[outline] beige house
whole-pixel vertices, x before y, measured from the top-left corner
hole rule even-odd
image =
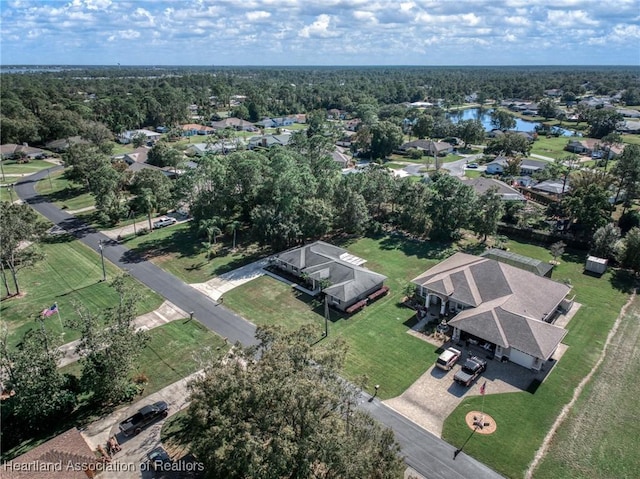
[[[425,305],[439,308],[440,313],[451,317],[448,323],[453,329],[452,340],[476,342],[499,358],[503,358],[530,369],[539,370],[544,362],[551,357],[566,334],[566,330],[553,324],[560,310],[566,306],[566,297],[571,287],[533,273],[489,258],[460,253],[456,253],[411,281],[418,286],[418,294],[425,299]]]

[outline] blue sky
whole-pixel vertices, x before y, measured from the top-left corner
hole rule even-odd
[[[640,0],[267,0],[135,0],[131,1],[109,0],[0,0],[0,60],[1,64],[202,65],[601,65],[640,65]]]

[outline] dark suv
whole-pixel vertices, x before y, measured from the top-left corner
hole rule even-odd
[[[487,361],[475,356],[473,356],[466,359],[460,370],[454,375],[454,381],[467,387],[469,387],[480,374],[486,370]]]

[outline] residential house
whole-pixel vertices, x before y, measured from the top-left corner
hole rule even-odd
[[[640,121],[627,120],[620,123],[617,128],[617,132],[628,134],[640,134]]]
[[[521,160],[519,175],[530,175],[547,167],[549,163],[541,160],[534,160],[527,158]],[[507,157],[500,156],[486,165],[486,174],[503,174],[508,163]]]
[[[465,340],[482,345],[497,358],[505,359],[529,369],[540,370],[544,362],[550,359],[567,333],[564,329],[553,324],[560,312],[570,306],[566,299],[571,287],[517,267],[488,258],[461,253],[457,253],[420,275],[412,281],[417,287],[418,294],[425,300],[425,305],[438,308],[442,315],[454,315],[447,323],[453,328],[452,340],[456,341]]]
[[[256,136],[249,138],[248,143],[248,148],[253,149],[258,147],[269,148],[273,146],[286,146],[289,142],[292,136],[289,132],[285,134],[275,135],[268,135]]]
[[[551,179],[530,186],[531,189],[537,192],[541,192],[551,196],[559,199],[562,196],[570,191],[570,186],[568,182],[565,183],[563,180]]]
[[[472,187],[478,195],[483,195],[492,188],[496,189],[498,194],[503,201],[526,201],[526,198],[517,190],[501,181],[491,178],[477,177],[479,178],[461,180],[463,183]]]
[[[342,136],[336,141],[336,145],[339,146],[349,148],[351,145],[353,140],[356,133],[352,131],[343,131]]]
[[[148,155],[149,148],[142,146],[131,152],[124,155],[123,159],[127,164],[131,165],[134,163],[146,163]]]
[[[310,288],[314,291],[323,293],[327,296],[329,304],[342,311],[362,301],[384,288],[383,284],[387,277],[369,270],[362,266],[366,261],[351,254],[339,247],[320,241],[311,244],[283,252],[274,256],[273,264],[284,271],[297,277],[303,278],[310,284]]]
[[[623,108],[618,108],[620,109],[615,110],[624,117],[627,118],[631,118],[640,119],[640,112],[639,110]]]
[[[414,149],[423,150],[428,156],[445,156],[448,154],[453,152],[453,146],[449,143],[437,141],[421,139],[406,142],[397,149],[402,154],[406,154],[409,150]]]
[[[293,117],[279,117],[277,118],[265,118],[255,124],[257,126],[264,128],[276,128],[293,125],[295,121]]]
[[[362,122],[360,118],[356,118],[354,119],[348,120],[345,125],[345,129],[351,132],[356,132]]]
[[[338,120],[345,119],[346,117],[346,112],[342,110],[336,109],[329,109],[327,112],[327,119],[332,120]]]
[[[186,150],[186,154],[189,156],[203,156],[208,153],[221,154],[226,154],[230,152],[236,151],[239,147],[244,145],[244,143],[239,141],[222,141],[224,142],[208,143],[196,143],[189,146]]]
[[[53,140],[45,144],[45,148],[51,151],[59,153],[66,151],[70,146],[78,144],[89,144],[90,142],[84,139],[80,136],[74,136],[68,138]]]
[[[6,144],[0,145],[0,155],[2,159],[12,159],[20,156],[35,159],[47,153],[45,151],[39,148],[31,147],[26,143],[21,145],[15,144]]]
[[[487,137],[494,138],[500,137],[506,133],[514,133],[526,139],[527,141],[532,142],[537,138],[537,133],[533,132],[514,131],[512,130],[504,131],[497,129],[493,129],[487,132]]]
[[[146,129],[140,129],[136,130],[128,130],[118,135],[118,141],[123,144],[128,144],[132,142],[133,138],[141,134],[145,136],[147,142],[156,142],[161,137],[161,133],[160,133]]]
[[[601,157],[606,156],[605,152],[609,151],[609,159],[617,157],[624,149],[624,145],[620,144],[608,145],[603,144],[601,140],[589,138],[586,138],[581,140],[569,140],[564,149],[570,152],[582,155],[595,156]]]
[[[335,149],[331,154],[332,159],[343,169],[348,168],[352,161],[351,156],[346,154],[339,149]]]
[[[184,136],[191,137],[189,136],[204,135],[210,135],[215,133],[215,129],[213,127],[197,124],[186,124],[181,126],[182,131]]]
[[[306,124],[306,114],[297,114],[293,115],[294,122],[300,124]]]
[[[2,479],[83,479],[95,477],[96,473],[101,470],[100,460],[88,445],[78,429],[73,428],[37,446],[25,453],[2,465]],[[78,467],[66,467],[70,464]]]
[[[212,122],[211,125],[215,130],[221,129],[230,128],[234,129],[238,131],[248,131],[252,132],[258,130],[253,123],[234,117],[226,118],[219,121]]]

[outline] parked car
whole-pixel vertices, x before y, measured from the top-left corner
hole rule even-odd
[[[445,350],[439,357],[436,362],[436,366],[441,369],[448,371],[451,369],[461,356],[461,351],[457,349],[450,347]]]
[[[154,222],[153,225],[154,229],[156,228],[160,228],[171,225],[175,224],[177,221],[175,218],[171,217],[161,217],[161,218]]]
[[[487,361],[475,356],[473,356],[466,359],[460,370],[454,375],[454,381],[467,387],[469,387],[482,372],[486,370]]]
[[[166,417],[168,414],[168,404],[164,401],[159,401],[157,402],[143,407],[136,413],[119,424],[120,431],[126,436],[130,436],[139,434],[143,428],[149,425],[157,419]]]
[[[148,453],[147,452],[147,457],[149,461],[150,468],[156,471],[161,471],[170,470],[171,468],[172,461],[168,453],[160,446],[158,446]]]
[[[477,169],[479,167],[478,163],[474,162],[467,164],[467,168],[473,169]]]

